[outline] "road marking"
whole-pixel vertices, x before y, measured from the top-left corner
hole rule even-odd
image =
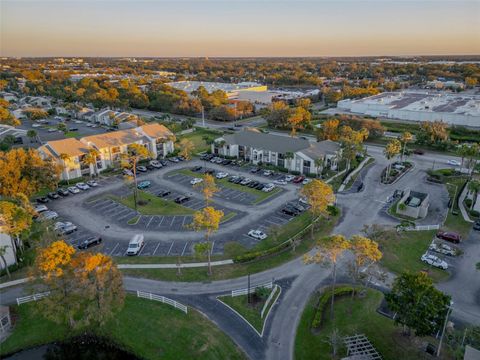
[[[383,204],[387,204],[387,202],[379,200],[374,199],[375,202],[378,202]]]
[[[172,221],[170,225],[170,228],[173,224],[175,219],[175,216],[173,216]]]
[[[182,227],[184,227],[185,223],[184,225],[186,219],[186,215],[185,217],[184,215],[182,223]]]
[[[115,243],[117,244],[115,246],[109,254],[109,256],[113,256],[112,255],[119,245],[119,243]]]
[[[183,256],[185,251],[188,244],[188,242],[186,242],[182,252],[181,255],[182,256]]]
[[[160,220],[157,226],[158,227],[160,227],[163,222],[165,218],[165,216],[160,216]]]
[[[153,215],[149,220],[147,225],[146,226],[147,229],[153,219],[154,217]]]
[[[152,255],[155,255],[156,252],[160,244],[160,243],[159,241]]]
[[[169,251],[168,249],[167,255],[167,257],[170,253],[175,241],[173,241],[170,246]]]
[[[142,252],[146,247],[147,242],[145,240],[144,244],[138,254],[138,256],[140,256]]]

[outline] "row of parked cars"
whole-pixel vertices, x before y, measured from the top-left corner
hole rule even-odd
[[[281,212],[287,215],[291,216],[295,216],[299,215],[308,209],[308,204],[301,199],[297,202],[291,202],[286,204],[281,210]]]
[[[435,238],[429,246],[429,250],[443,255],[453,256],[457,256],[459,252],[455,247],[446,244],[441,241],[446,241],[451,243],[458,244],[462,241],[461,235],[455,232],[449,231],[437,231]],[[421,260],[426,263],[430,265],[444,270],[448,270],[448,263],[439,257],[433,254],[427,252],[421,256]]]

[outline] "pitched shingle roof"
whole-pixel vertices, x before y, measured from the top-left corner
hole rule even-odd
[[[152,123],[154,124],[149,124],[141,126],[140,129],[148,136],[155,139],[160,138],[165,138],[169,136],[173,136],[173,133],[167,128],[163,125],[156,123]]]
[[[47,143],[39,148],[39,150],[58,158],[62,153],[66,154],[72,157],[83,155],[89,152],[90,147],[84,143],[74,138],[65,138],[67,139],[56,140],[47,142]]]
[[[128,130],[123,130],[84,137],[82,139],[83,142],[94,145],[98,148],[105,148],[126,145],[132,144],[142,140],[148,141],[148,138],[135,129],[126,129]]]
[[[329,140],[325,140],[320,142],[312,142],[308,148],[301,150],[301,152],[308,156],[312,158],[317,158],[324,155],[333,155],[337,153],[341,148],[339,144],[333,141]]]
[[[261,133],[257,131],[245,130],[229,135],[222,136],[226,143],[232,145],[236,144],[280,153],[295,152],[305,149],[309,147],[309,141],[304,139],[294,138],[270,134]]]

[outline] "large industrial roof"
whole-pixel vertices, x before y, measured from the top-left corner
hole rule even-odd
[[[195,91],[201,86],[205,87],[206,90],[210,93],[217,90],[222,90],[226,92],[232,92],[240,90],[246,90],[251,88],[255,88],[263,85],[253,82],[244,82],[236,84],[228,83],[214,82],[192,81],[179,81],[177,82],[171,82],[167,84],[177,89],[189,92]]]

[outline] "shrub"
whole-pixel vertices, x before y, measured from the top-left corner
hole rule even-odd
[[[328,213],[332,216],[337,216],[339,213],[339,209],[335,206],[331,205],[330,204],[327,208]]]
[[[472,210],[469,212],[472,217],[479,218],[480,216],[480,212],[479,212],[475,210]]]
[[[271,290],[265,287],[259,287],[255,289],[255,296],[262,299],[267,299],[270,294]]]
[[[465,199],[464,202],[465,206],[469,208],[470,207],[471,207],[473,201],[471,200],[473,199]]]
[[[324,292],[320,297],[318,302],[317,307],[312,323],[311,328],[319,328],[322,322],[323,314],[326,306],[329,302],[331,298],[332,293],[331,292],[331,288],[327,288]],[[344,295],[351,294],[354,288],[350,286],[342,286],[340,287],[336,287],[334,291],[334,296],[340,296]]]

